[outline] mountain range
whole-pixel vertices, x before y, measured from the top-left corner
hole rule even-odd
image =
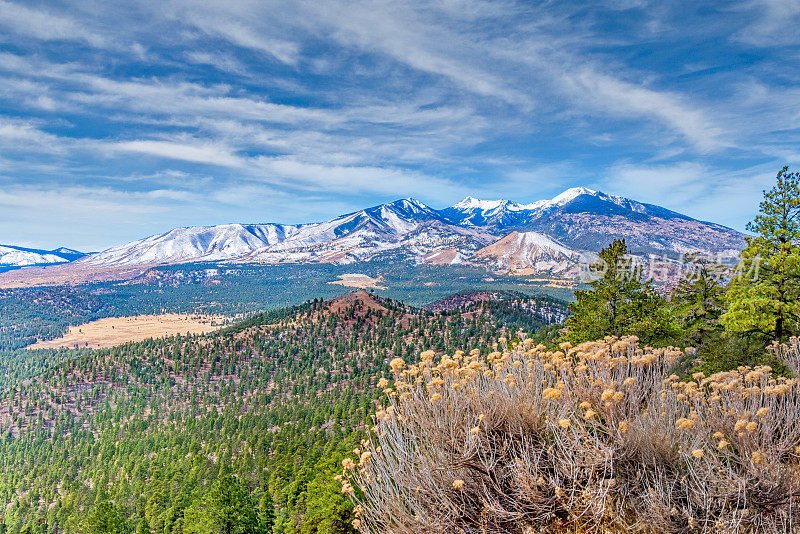
[[[744,245],[744,234],[717,224],[700,221],[661,207],[580,187],[569,189],[552,199],[523,204],[507,200],[486,201],[469,197],[446,209],[435,209],[410,197],[343,215],[325,222],[294,225],[274,224],[229,224],[216,226],[177,228],[171,231],[73,259],[76,266],[101,268],[182,263],[201,261],[247,263],[307,263],[312,262],[346,264],[383,259],[434,264],[466,263],[484,266],[494,270],[542,272],[570,274],[582,259],[597,252],[615,238],[625,238],[632,253],[639,256],[656,255],[674,258],[684,253],[697,252],[735,256]]]
[[[0,269],[7,268],[13,268],[37,265],[44,265],[60,263],[65,263],[76,260],[84,256],[84,253],[64,247],[51,250],[34,249],[10,245],[0,245]]]

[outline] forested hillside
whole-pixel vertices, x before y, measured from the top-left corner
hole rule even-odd
[[[0,351],[13,350],[32,344],[38,339],[48,339],[62,334],[68,326],[80,324],[115,313],[117,306],[93,293],[66,286],[60,287],[25,289],[0,289]]]
[[[176,337],[90,352],[56,365],[32,380],[9,385],[0,400],[0,497],[9,504],[2,518],[8,532],[95,532],[112,530],[165,533],[202,531],[216,491],[224,491],[214,482],[230,473],[242,485],[245,508],[258,511],[253,528],[275,532],[342,532],[350,530],[352,506],[333,480],[346,453],[363,437],[364,422],[374,410],[379,376],[389,376],[387,361],[399,356],[411,362],[424,349],[477,349],[486,353],[505,331],[491,312],[422,312],[360,291],[329,301],[320,301],[259,315],[211,336]]]

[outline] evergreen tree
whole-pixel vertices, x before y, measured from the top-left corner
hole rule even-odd
[[[185,522],[184,531],[188,534],[260,534],[263,530],[257,514],[257,509],[247,489],[234,477],[230,475],[224,475],[215,482],[211,490],[202,501],[193,505],[185,511]]]
[[[264,532],[270,532],[275,520],[275,508],[271,493],[268,488],[267,488],[259,504],[259,516]]]
[[[341,461],[345,454],[338,454],[330,458],[324,459],[315,466],[316,474],[307,486],[308,498],[308,507],[311,511],[305,519],[300,534],[356,534],[351,522],[355,519],[352,502],[342,493],[340,484],[334,480],[335,476],[341,472]]]
[[[697,347],[703,346],[722,330],[720,319],[725,310],[724,287],[723,283],[726,270],[723,266],[698,254],[691,254],[685,259],[691,267],[672,291],[670,300],[683,334],[682,338],[685,343]]]
[[[240,324],[208,336],[177,336],[66,356],[50,363],[51,369],[28,382],[17,376],[14,387],[0,388],[0,406],[10,419],[0,441],[0,492],[10,502],[2,516],[9,533],[83,532],[87,516],[106,500],[131,507],[130,524],[140,534],[188,534],[192,532],[222,532],[219,508],[209,494],[227,486],[214,483],[223,477],[260,490],[246,506],[260,519],[259,529],[270,530],[270,510],[274,510],[273,534],[338,532],[352,530],[352,505],[332,478],[341,470],[342,454],[353,450],[364,436],[363,420],[374,410],[377,378],[388,373],[388,362],[395,354],[412,360],[419,351],[436,344],[449,351],[467,347],[488,353],[494,341],[515,323],[533,329],[550,321],[539,316],[538,309],[560,315],[567,304],[537,296],[535,300],[517,299],[468,308],[474,313],[418,313],[399,304],[379,311],[354,302],[339,309],[312,310],[311,304],[251,317]],[[56,503],[45,512],[33,503]],[[88,492],[82,480],[92,480],[95,489]],[[86,387],[72,387],[77,375]],[[18,488],[29,488],[19,497]]]
[[[139,522],[136,530],[136,534],[151,534],[150,527],[148,523],[146,518],[142,515]]]
[[[102,501],[95,505],[86,519],[82,532],[85,534],[127,534],[130,529],[121,510],[111,502],[107,501]]]
[[[678,330],[664,298],[653,289],[648,281],[643,279],[641,269],[634,266],[627,255],[628,251],[625,241],[618,239],[600,252],[598,261],[590,266],[590,272],[598,278],[589,283],[591,290],[580,290],[575,292],[576,301],[569,308],[572,314],[566,321],[567,331],[562,339],[575,343],[602,338],[606,336],[636,335],[646,344],[661,344],[673,338]]]
[[[800,310],[800,173],[788,173],[788,167],[784,167],[777,175],[777,184],[769,191],[764,193],[764,199],[760,205],[760,213],[746,228],[756,236],[747,238],[747,245],[741,254],[737,274],[729,285],[727,293],[728,310],[720,319],[728,331],[743,333],[760,333],[780,342],[799,332]]]

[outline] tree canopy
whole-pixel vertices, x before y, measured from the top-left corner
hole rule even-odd
[[[788,172],[788,167],[784,167],[777,175],[777,183],[771,190],[764,193],[764,199],[760,204],[760,213],[746,228],[756,235],[747,239],[747,246],[742,252],[737,273],[729,285],[727,293],[728,309],[721,319],[726,328],[732,332],[764,334],[774,340],[783,341],[800,331],[800,174]]]
[[[567,331],[562,339],[572,342],[579,342],[603,338],[608,335],[617,336],[635,334],[646,344],[663,344],[674,338],[677,333],[677,327],[663,296],[654,290],[649,280],[644,279],[640,268],[633,264],[624,239],[618,239],[600,252],[598,261],[590,266],[590,273],[597,278],[589,283],[591,290],[580,290],[575,292],[576,301],[570,305],[571,316],[566,320]]]
[[[258,510],[247,488],[232,475],[226,475],[216,480],[212,488],[201,501],[188,508],[184,513],[185,520],[184,531],[188,534],[261,534],[266,530],[258,514]]]

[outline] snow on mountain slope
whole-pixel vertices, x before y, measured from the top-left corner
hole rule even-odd
[[[614,199],[625,200],[620,197],[612,197],[584,187],[577,187],[566,190],[552,199],[546,199],[527,204],[522,204],[507,200],[481,200],[469,196],[452,206],[440,212],[450,220],[459,224],[474,225],[483,225],[502,224],[506,222],[513,224],[530,217],[535,213],[565,205],[581,195],[601,196],[610,200]]]
[[[115,247],[93,254],[81,259],[77,263],[93,265],[140,265],[174,263],[184,261],[198,261],[229,260],[249,253],[256,249],[263,248],[279,242],[296,233],[301,228],[296,226],[271,224],[253,225],[229,224],[216,226],[180,228],[174,229],[164,234],[152,236],[142,240]]]
[[[63,247],[50,251],[20,247],[9,245],[0,245],[0,267],[19,267],[35,265],[44,265],[69,262],[78,257],[83,256],[80,252],[69,249]]]
[[[495,268],[514,271],[526,269],[532,269],[536,271],[548,271],[556,273],[562,273],[573,267],[582,258],[580,253],[561,244],[542,234],[534,232],[520,232],[514,231],[497,241],[477,251],[472,260],[477,263],[488,264]]]
[[[222,261],[239,259],[257,261],[312,261],[320,257],[327,261],[344,261],[348,258],[357,258],[389,248],[407,234],[417,229],[422,222],[442,220],[436,211],[413,199],[403,199],[338,217],[330,221],[301,225],[264,224],[252,225],[233,224],[203,227],[177,228],[166,233],[105,250],[82,259],[80,263],[91,265],[150,265],[198,261]]]
[[[677,254],[696,251],[736,253],[745,244],[742,234],[731,229],[697,220],[660,207],[580,187],[569,189],[552,199],[526,204],[505,200],[481,200],[470,197],[439,211],[409,197],[339,216],[328,221],[299,225],[264,224],[252,225],[231,224],[217,226],[181,228],[87,256],[77,261],[81,265],[110,266],[150,265],[198,261],[279,262],[320,262],[349,263],[380,258],[402,261],[441,263],[475,262],[484,265],[525,266],[552,270],[561,268],[572,260],[577,251],[598,251],[616,238],[625,238],[635,254]]]
[[[305,261],[347,263],[369,260],[382,254],[391,253],[416,262],[424,262],[426,256],[443,249],[452,248],[461,253],[470,253],[493,241],[497,238],[482,229],[463,228],[446,222],[432,210],[419,204],[411,206],[393,203],[349,214],[327,222],[305,228],[292,237],[263,250],[256,251],[241,260],[275,263],[289,261]]]
[[[469,196],[449,208],[443,209],[440,213],[456,224],[483,226],[495,226],[503,228],[522,224],[544,213],[555,210],[569,208],[575,209],[590,204],[601,211],[613,211],[669,218],[677,217],[687,219],[688,217],[661,207],[642,203],[622,197],[607,194],[583,187],[576,187],[567,190],[551,199],[540,200],[529,204],[522,204],[507,200],[480,200]]]
[[[543,233],[573,249],[598,251],[616,238],[625,239],[629,249],[635,254],[644,255],[653,254],[673,257],[690,252],[700,252],[708,254],[722,254],[735,256],[745,245],[744,236],[738,232],[720,225],[699,221],[663,208],[620,199],[613,199],[598,195],[580,195],[562,205],[533,213],[524,225],[524,229]]]
[[[621,208],[632,212],[653,215],[664,215],[681,216],[680,214],[656,206],[645,204],[623,197],[608,194],[598,191],[583,187],[577,187],[568,189],[550,200],[542,200],[527,204],[520,204],[519,209],[532,212],[541,212],[557,208],[571,204],[581,197],[593,197],[602,202],[613,204]]]
[[[299,229],[295,234],[269,248],[269,252],[302,248],[313,247],[349,237],[348,246],[376,241],[395,242],[402,236],[416,229],[422,221],[441,219],[434,210],[413,199],[403,199],[394,202],[343,215],[327,222],[311,224]]]
[[[80,258],[87,254],[76,250],[65,247],[60,247],[48,252],[64,258],[70,261]]]
[[[480,200],[471,197],[467,197],[455,205],[438,212],[445,218],[452,223],[464,226],[484,227],[485,226],[503,228],[518,224],[526,217],[527,213],[523,206],[515,202],[506,200],[494,200],[490,201]]]
[[[497,233],[505,233],[511,230],[534,231],[548,236],[573,249],[597,251],[616,238],[626,238],[632,250],[639,254],[658,254],[675,255],[688,252],[722,253],[735,255],[744,245],[743,235],[735,230],[711,223],[703,222],[661,207],[581,187],[569,189],[552,199],[523,204],[507,201],[481,201],[470,197],[441,212],[456,224],[471,226],[477,223],[491,228]]]
[[[567,204],[576,198],[581,195],[598,195],[597,191],[583,187],[574,187],[566,190],[552,199],[544,199],[528,204],[521,204],[520,208],[527,211],[537,211]]]

